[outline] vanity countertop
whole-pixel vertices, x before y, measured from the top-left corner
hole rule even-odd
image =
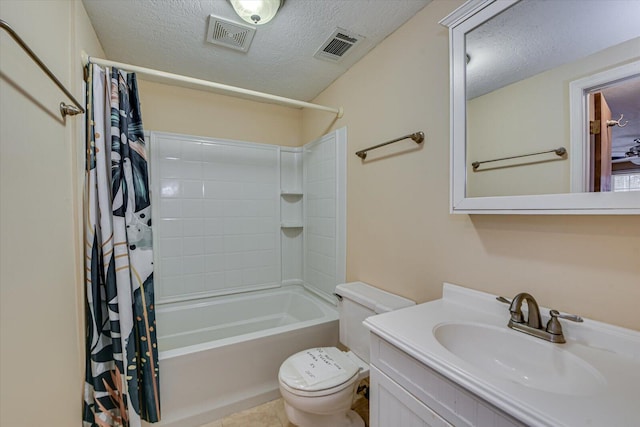
[[[563,344],[554,344],[508,328],[509,306],[495,300],[496,296],[444,283],[442,299],[370,317],[363,323],[374,333],[429,367],[528,425],[537,426],[640,426],[640,332],[585,319],[583,323],[561,322],[567,342]],[[544,324],[548,319],[548,309],[540,307]]]

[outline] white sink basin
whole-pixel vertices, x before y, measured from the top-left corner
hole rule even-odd
[[[595,426],[640,427],[640,332],[606,324],[587,318],[581,323],[561,321],[567,343],[554,344],[508,328],[509,313],[506,305],[496,301],[497,296],[445,283],[442,299],[370,317],[363,323],[376,335],[449,380],[527,425],[543,427],[574,426]],[[438,385],[425,377],[416,376],[415,384],[436,396],[442,394]],[[477,425],[490,425],[490,421],[477,421]],[[540,306],[540,312],[547,313],[550,308]],[[388,357],[381,352],[377,358]],[[376,347],[371,352],[383,351]]]
[[[433,329],[434,336],[439,343],[453,354],[487,374],[531,388],[552,393],[579,396],[587,396],[597,393],[607,383],[601,373],[588,363],[579,357],[562,348],[563,344],[555,344],[508,329],[483,324],[461,323],[441,323]]]

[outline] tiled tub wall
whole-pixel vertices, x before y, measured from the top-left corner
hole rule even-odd
[[[340,270],[339,261],[344,255],[340,254],[341,249],[338,240],[338,228],[339,224],[337,207],[338,199],[337,172],[337,151],[336,140],[331,134],[305,146],[303,159],[304,169],[305,204],[304,219],[305,226],[304,257],[304,282],[326,296],[333,295],[336,283],[336,277],[345,276]]]
[[[155,259],[159,261],[155,284],[159,302],[211,295],[226,294],[281,285],[280,240],[279,236],[280,218],[279,206],[280,190],[279,147],[269,145],[233,142],[152,132],[150,140],[153,218]]]

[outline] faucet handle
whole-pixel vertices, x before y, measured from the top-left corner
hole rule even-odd
[[[558,319],[559,318],[576,322],[583,322],[583,319],[579,316],[571,314],[563,314],[555,310],[549,310],[550,318],[547,324],[546,329],[547,332],[554,335],[563,335],[562,327]]]
[[[511,300],[509,300],[506,298],[501,296],[497,296],[496,299],[498,301],[502,303],[509,304],[509,305],[511,304]]]
[[[556,310],[550,310],[550,315],[553,319],[555,317],[576,322],[583,322],[583,318],[577,315],[571,314],[567,314],[561,313]]]

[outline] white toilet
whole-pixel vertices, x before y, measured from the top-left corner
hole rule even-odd
[[[353,282],[336,286],[336,294],[339,298],[338,306],[340,330],[340,342],[351,350],[344,352],[335,347],[312,348],[292,355],[282,363],[279,372],[279,387],[285,403],[285,410],[290,422],[300,427],[364,427],[364,421],[351,408],[360,381],[369,375],[369,332],[362,324],[366,317],[414,305],[414,301],[380,290],[362,282]]]

